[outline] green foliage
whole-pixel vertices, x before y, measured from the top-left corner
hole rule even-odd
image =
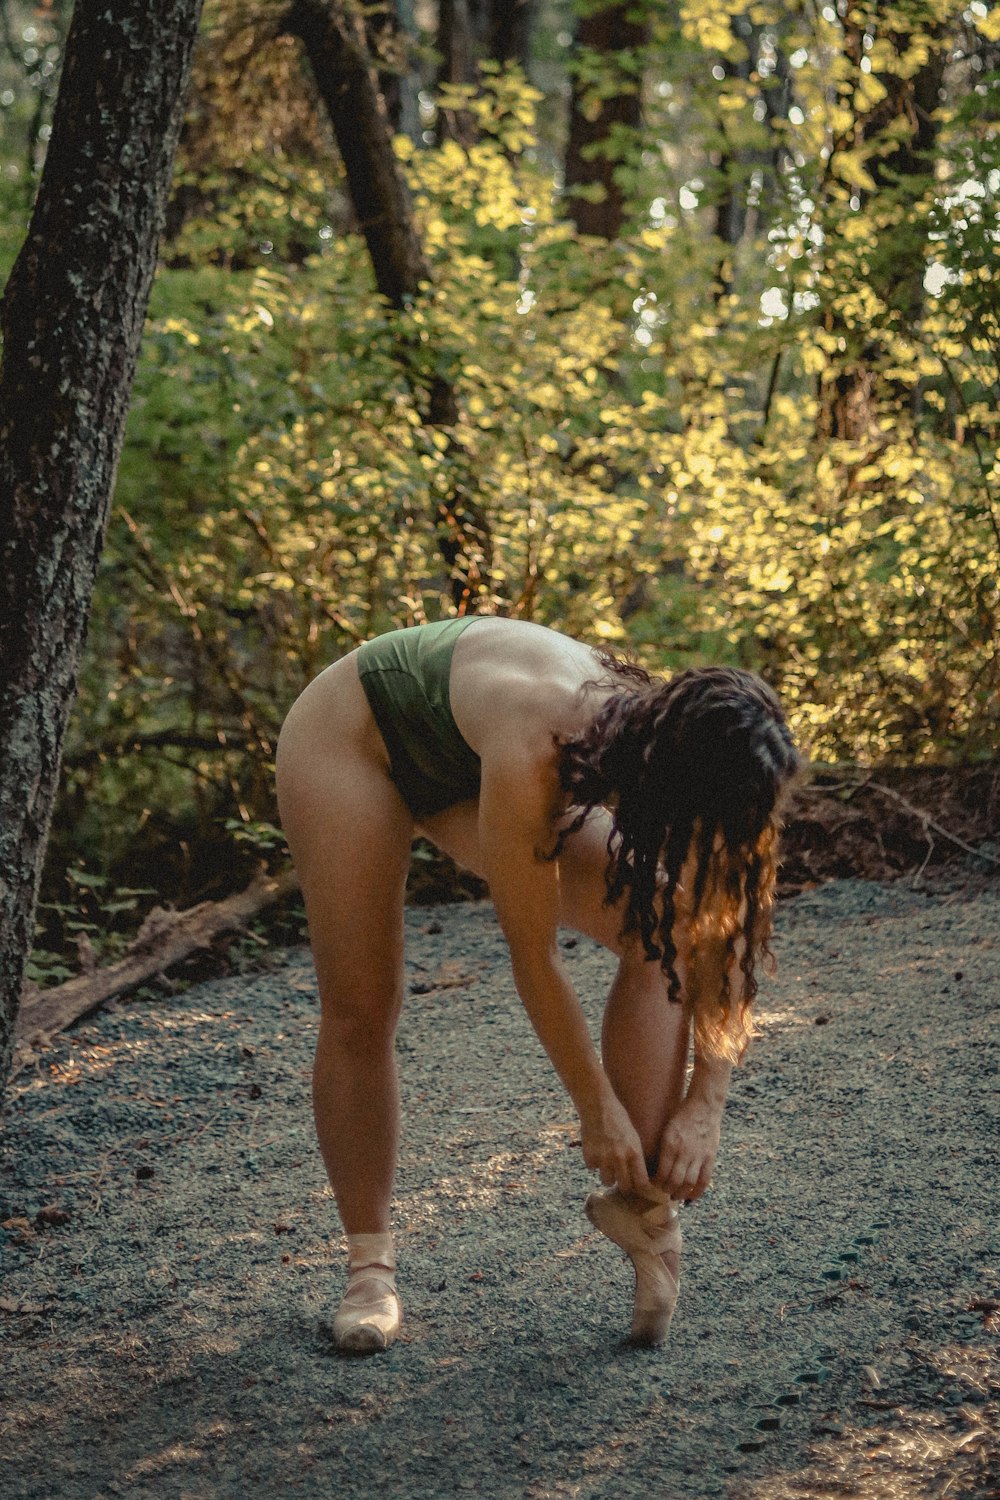
[[[271,771],[277,729],[295,694],[327,663],[373,633],[453,609],[441,516],[458,493],[475,497],[492,529],[493,565],[482,606],[635,652],[656,670],[720,658],[762,669],[778,686],[807,749],[824,760],[988,756],[997,737],[998,355],[995,261],[1000,160],[987,94],[972,90],[939,118],[934,161],[898,170],[899,114],[882,107],[962,21],[957,7],[896,6],[894,40],[870,17],[870,69],[851,59],[835,12],[760,4],[744,8],[685,0],[676,23],[657,13],[650,53],[660,55],[629,233],[615,244],[580,243],[563,215],[533,120],[540,96],[515,73],[487,72],[480,92],[451,90],[448,103],[476,116],[479,142],[426,149],[398,139],[434,284],[405,313],[393,314],[376,299],[362,240],[351,229],[325,165],[259,144],[223,172],[190,158],[183,187],[200,205],[172,238],[156,285],[67,761],[62,852],[89,846],[99,867],[132,884],[134,852],[216,836],[266,853],[275,847]],[[426,424],[424,393],[436,377],[454,384],[461,418],[453,433]],[[738,239],[716,237],[718,200],[738,189],[751,203]]]

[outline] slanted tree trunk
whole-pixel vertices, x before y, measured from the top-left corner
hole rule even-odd
[[[582,13],[577,22],[575,45],[578,55],[597,53],[616,78],[614,91],[599,97],[578,72],[573,82],[565,166],[565,189],[571,217],[580,233],[611,240],[620,232],[624,218],[625,196],[617,174],[630,136],[634,137],[641,124],[641,52],[649,43],[650,25],[642,13],[644,7],[625,1]]]
[[[377,69],[378,83],[392,131],[399,134],[404,122],[404,96],[409,48],[407,35],[400,23],[400,17],[394,0],[374,0],[367,8],[365,20],[368,49]]]
[[[67,718],[76,692],[77,676],[163,221],[201,0],[78,0],[69,32],[51,140],[25,245],[15,263],[0,308],[5,349],[0,374],[0,1089],[7,1074],[25,968],[33,937],[37,890],[57,784]]]
[[[390,123],[366,42],[363,15],[355,0],[295,0],[284,17],[283,29],[301,40],[327,110],[343,161],[355,215],[366,240],[378,290],[398,311],[410,304],[432,277],[415,228],[409,191],[393,149]],[[491,563],[491,540],[488,522],[481,508],[460,484],[438,508],[439,549],[450,569],[452,598],[460,610],[471,610],[487,588]],[[417,351],[401,340],[400,358],[427,425],[448,428],[452,454],[461,452],[454,429],[458,421],[458,405],[453,386],[441,375],[423,370]]]

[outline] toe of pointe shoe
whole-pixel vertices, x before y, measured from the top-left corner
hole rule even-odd
[[[339,1351],[352,1354],[373,1354],[386,1350],[395,1342],[401,1326],[401,1306],[395,1288],[380,1279],[372,1278],[353,1282],[345,1296],[334,1318],[334,1341]]]
[[[396,1338],[395,1331],[391,1332],[370,1322],[362,1322],[345,1329],[335,1330],[335,1342],[337,1348],[341,1353],[363,1355],[379,1353],[389,1348]]]
[[[633,1316],[630,1338],[631,1343],[638,1347],[654,1347],[666,1341],[671,1325],[676,1303],[676,1293],[663,1305],[645,1310],[635,1309]]]

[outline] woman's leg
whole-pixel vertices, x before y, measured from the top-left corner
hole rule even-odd
[[[621,911],[604,906],[609,815],[595,811],[581,830],[570,837],[559,859],[562,924],[593,938],[618,956],[619,967],[607,1000],[602,1031],[603,1062],[611,1082],[640,1135],[649,1168],[653,1170],[664,1127],[683,1097],[690,1028],[686,1007],[668,1002],[666,979],[658,962],[647,961],[637,941],[621,942]],[[479,848],[477,803],[466,802],[423,821],[421,831],[460,864],[481,875],[483,871]]]
[[[569,838],[559,860],[562,924],[591,937],[616,954],[620,963],[606,1003],[602,1032],[602,1060],[609,1079],[637,1129],[652,1175],[664,1128],[683,1097],[690,1028],[686,1007],[669,1002],[666,979],[658,962],[647,961],[639,943],[621,940],[621,912],[604,906],[609,817],[596,811],[583,828]],[[646,1196],[621,1194],[618,1189],[590,1195],[585,1210],[596,1227],[628,1253],[636,1273],[632,1336],[638,1344],[657,1344],[666,1337],[679,1292],[681,1236],[676,1207],[663,1191],[651,1185]],[[462,865],[482,875],[478,836],[478,808],[467,802],[425,821],[421,830]]]
[[[399,1099],[394,1039],[403,993],[403,902],[413,828],[412,818],[386,772],[384,756],[352,658],[345,658],[309,687],[290,712],[279,742],[277,777],[281,818],[303,891],[320,993],[321,1016],[313,1076],[314,1113],[321,1150],[347,1237],[349,1280],[332,1325],[336,1344],[344,1352],[368,1354],[388,1348],[398,1335],[402,1312],[395,1284],[395,1256],[389,1221],[399,1135]]]
[[[669,1001],[666,979],[659,962],[647,960],[639,942],[620,938],[622,911],[604,906],[609,815],[595,812],[579,832],[569,838],[559,862],[566,924],[591,936],[619,955],[619,967],[607,998],[602,1027],[602,1058],[605,1071],[639,1133],[651,1178],[655,1170],[664,1130],[684,1094],[690,1027],[686,1007]],[[627,1253],[634,1267],[635,1291],[631,1333],[636,1344],[656,1345],[666,1338],[679,1294],[682,1239],[676,1206],[660,1188],[652,1185],[644,1194],[624,1194],[617,1189],[588,1196],[585,1211],[593,1224]]]
[[[288,717],[279,746],[277,781],[282,823],[301,882],[320,992],[321,1018],[313,1078],[314,1113],[322,1154],[347,1235],[387,1233],[399,1134],[399,1106],[394,1037],[403,994],[403,901],[413,827],[411,816],[381,764],[366,753],[363,737],[351,731],[355,720],[365,716],[361,685],[345,660],[342,682],[302,696]]]
[[[607,998],[602,1027],[602,1061],[609,1078],[639,1133],[650,1173],[654,1172],[663,1130],[683,1098],[690,1036],[689,1016],[685,1005],[669,1001],[667,981],[659,962],[647,959],[637,938],[621,939],[622,910],[604,906],[609,815],[595,811],[582,829],[570,837],[559,861],[565,924],[597,940],[619,956],[619,967]]]

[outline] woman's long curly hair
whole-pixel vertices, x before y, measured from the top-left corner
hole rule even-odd
[[[693,1006],[697,1039],[708,1052],[739,1059],[751,1034],[750,1007],[757,993],[756,964],[769,954],[782,796],[802,766],[776,695],[760,677],[739,669],[716,667],[690,669],[665,682],[607,654],[603,663],[621,683],[585,730],[560,744],[560,780],[577,812],[559,834],[553,858],[596,806],[609,806],[614,820],[608,842],[607,905],[623,900],[623,934],[638,933],[648,958],[662,960],[671,1001],[681,1000],[676,933],[682,936],[688,1002]],[[733,976],[742,975],[733,1004]]]

